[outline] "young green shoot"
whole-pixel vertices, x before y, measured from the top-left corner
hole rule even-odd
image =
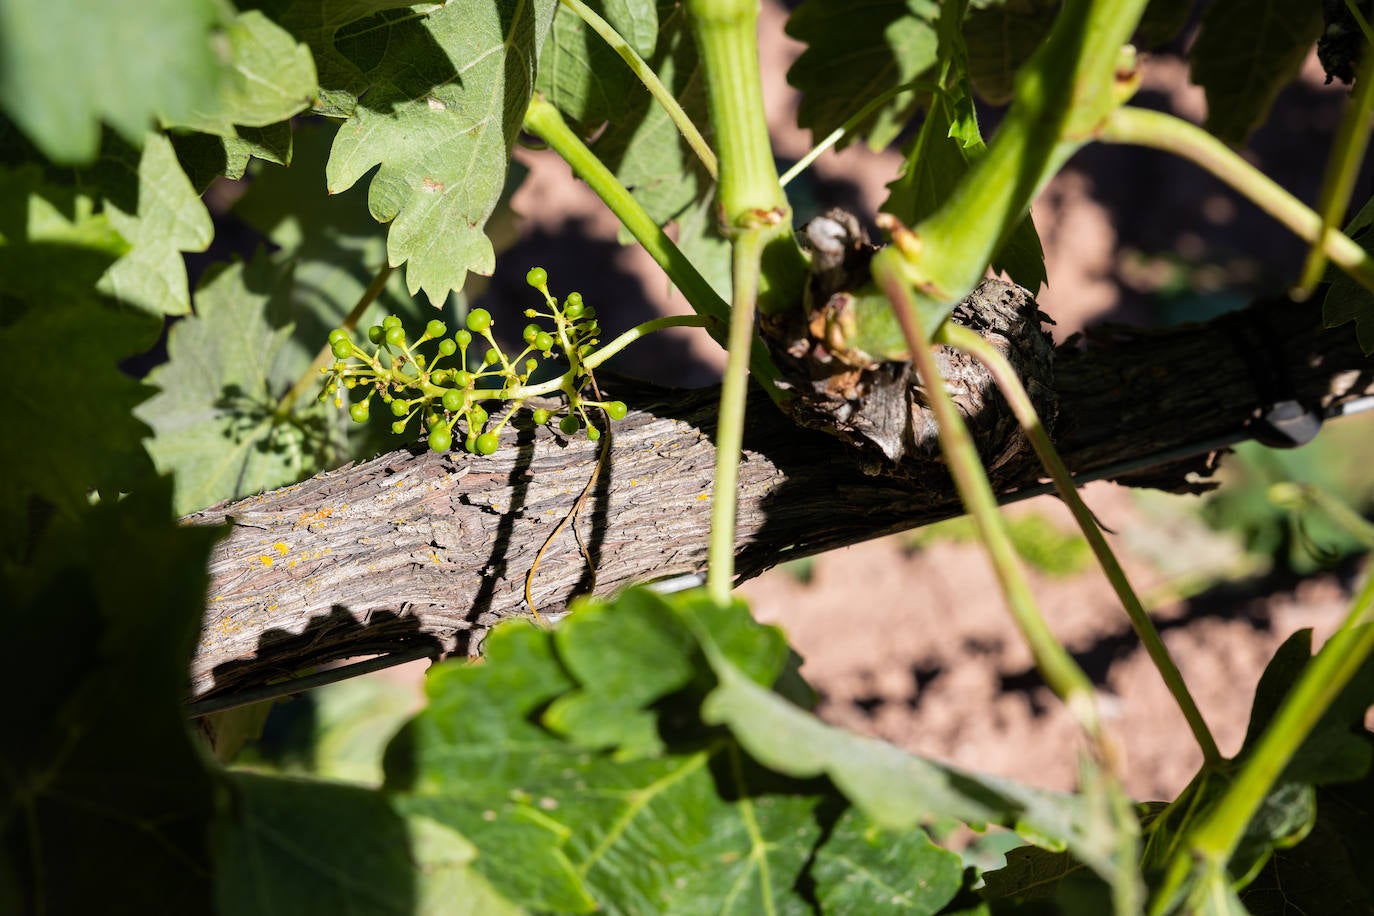
[[[1194,162],[1232,187],[1306,241],[1320,245],[1327,258],[1367,289],[1374,290],[1374,259],[1349,237],[1331,227],[1324,228],[1322,217],[1247,162],[1238,154],[1203,129],[1171,115],[1137,108],[1120,108],[1103,123],[1097,138],[1105,142],[1138,145],[1164,150]]]
[[[1218,765],[1223,758],[1210,731],[1172,658],[1091,513],[1079,494],[1072,477],[1053,445],[1022,383],[1006,357],[990,342],[973,330],[946,321],[935,340],[971,354],[988,369],[1075,520],[1122,604],[1134,629],[1179,707],[1202,752],[1205,766]]]
[[[1224,875],[1227,864],[1237,849],[1251,820],[1256,815],[1291,759],[1324,714],[1374,650],[1374,576],[1369,576],[1341,627],[1306,666],[1298,680],[1215,807],[1190,830],[1169,861],[1151,913],[1158,916],[1172,910],[1191,873]],[[1195,892],[1205,892],[1205,882]]]
[[[1324,177],[1318,204],[1321,223],[1317,238],[1322,239],[1344,219],[1368,145],[1371,113],[1374,109],[1374,54],[1369,51],[1374,42],[1370,42],[1367,23],[1352,2],[1350,9],[1365,32],[1366,41],[1351,94],[1347,100]],[[1307,258],[1298,284],[1293,293],[1294,298],[1301,300],[1308,298],[1322,279],[1326,264],[1326,256],[1321,244],[1314,242]]]
[[[887,295],[905,333],[913,363],[922,381],[928,404],[936,419],[941,448],[963,505],[975,522],[1015,621],[1047,683],[1064,702],[1089,739],[1099,762],[1110,771],[1115,771],[1115,754],[1099,719],[1093,684],[1051,632],[1038,608],[970,433],[940,376],[928,336],[922,324],[915,295],[904,279],[903,255],[895,245],[882,250],[873,258],[872,271],[880,289]]]
[[[717,177],[717,159],[705,139],[680,104],[651,68],[613,26],[581,0],[560,0],[564,5],[575,13],[617,53],[669,117],[712,179]]]
[[[713,485],[706,588],[712,599],[722,606],[729,602],[733,586],[735,535],[739,462],[741,458],[746,402],[749,352],[754,336],[754,319],[764,232],[755,230],[742,232],[733,240],[732,259],[734,300],[728,336],[727,365],[722,383],[716,441],[716,464]]]

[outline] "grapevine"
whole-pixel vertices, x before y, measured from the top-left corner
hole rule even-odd
[[[526,324],[522,332],[523,349],[510,357],[493,334],[494,321],[488,311],[478,307],[467,314],[464,327],[449,336],[448,327],[439,319],[429,321],[420,337],[410,340],[399,316],[389,315],[366,331],[367,344],[359,344],[345,328],[334,328],[327,339],[336,361],[319,371],[327,377],[320,399],[332,398],[341,409],[347,392],[364,392],[348,408],[351,419],[362,424],[370,419],[373,399],[379,400],[393,415],[392,432],[401,435],[417,417],[433,452],[448,452],[458,434],[467,452],[489,456],[500,448],[500,433],[529,399],[553,395],[561,398],[550,406],[535,406],[528,411],[535,425],[556,424],[565,436],[583,431],[592,442],[600,438],[600,429],[589,420],[588,410],[600,409],[612,420],[621,420],[629,413],[626,404],[584,395],[589,383],[595,393],[593,368],[649,327],[637,328],[599,351],[601,329],[595,309],[577,292],[571,292],[560,302],[549,290],[546,270],[535,266],[526,274],[527,283],[542,294],[547,311],[529,308],[524,316],[543,322]],[[553,380],[531,384],[540,367],[552,359],[566,362],[566,369]],[[510,407],[495,421],[486,405],[493,401]],[[433,355],[426,355],[420,347],[435,343]]]

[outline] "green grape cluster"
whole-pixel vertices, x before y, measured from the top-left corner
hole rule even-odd
[[[583,392],[594,378],[588,360],[597,350],[600,332],[595,309],[585,304],[579,292],[570,293],[561,304],[548,291],[546,270],[536,267],[527,272],[527,283],[542,293],[548,310],[528,309],[525,317],[545,320],[545,326],[530,322],[523,330],[524,349],[512,357],[503,352],[492,333],[493,319],[485,309],[473,309],[465,318],[466,327],[449,336],[446,324],[431,319],[420,337],[411,341],[397,316],[389,315],[366,331],[367,345],[358,344],[344,327],[331,331],[327,340],[336,362],[320,371],[327,377],[321,399],[333,397],[337,406],[343,407],[344,391],[364,393],[348,407],[351,418],[358,423],[369,421],[374,399],[382,402],[393,416],[392,431],[402,435],[413,419],[418,418],[431,449],[439,453],[451,449],[456,434],[470,453],[489,455],[499,450],[501,432],[528,398],[561,394],[561,404],[555,408],[537,407],[529,412],[538,426],[557,422],[560,432],[570,436],[584,430],[590,441],[600,439],[601,431],[590,419],[587,411],[599,409],[611,420],[623,419],[629,411],[623,402],[588,399]],[[561,359],[568,367],[557,379],[532,386],[529,382],[542,360]],[[484,405],[494,401],[510,406],[496,421]],[[421,345],[436,343],[432,356],[420,351]]]

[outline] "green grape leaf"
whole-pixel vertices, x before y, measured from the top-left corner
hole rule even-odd
[[[293,153],[293,136],[290,122],[282,122],[258,128],[240,126],[235,130],[236,136],[218,136],[202,133],[186,133],[172,135],[171,139],[179,160],[194,188],[203,193],[215,178],[222,176],[237,181],[244,176],[251,160],[255,158],[279,165],[290,165]]]
[[[187,669],[203,612],[209,550],[219,530],[179,526],[171,513],[169,484],[150,477],[139,491],[58,520],[41,537],[25,568],[0,563],[0,641],[10,650],[0,672],[0,687],[25,702],[7,704],[0,721],[6,735],[2,758],[8,790],[0,797],[0,815],[9,871],[30,898],[15,905],[11,912],[84,912],[199,913],[211,911],[209,824],[216,806],[216,788],[189,730],[183,703]],[[41,651],[52,644],[54,627],[67,634],[61,652]]]
[[[934,844],[922,829],[900,832],[886,830],[869,822],[852,808],[843,814],[817,852],[811,873],[822,912],[838,914],[935,913],[960,890],[962,866],[959,856]]]
[[[888,186],[890,195],[881,208],[911,227],[940,208],[974,160],[986,150],[972,105],[967,76],[968,58],[957,24],[961,4],[947,7],[939,22],[941,66],[948,74],[941,79],[947,89],[931,98],[925,120],[907,152],[902,172]],[[1013,281],[1035,293],[1046,280],[1043,250],[1031,216],[1027,214],[1003,243],[993,259],[994,270],[1007,272]]]
[[[224,28],[223,38],[227,51],[228,77],[221,81],[218,97],[213,105],[196,109],[183,119],[171,121],[174,126],[207,132],[224,137],[237,137],[235,125],[260,128],[282,122],[309,107],[318,87],[313,58],[308,47],[298,43],[289,33],[255,9],[237,14]]]
[[[318,121],[296,130],[294,161],[290,169],[261,169],[232,211],[264,235],[281,250],[273,259],[291,265],[293,281],[288,294],[296,331],[283,347],[292,360],[313,359],[331,329],[338,327],[386,262],[386,229],[369,215],[365,190],[357,187],[340,194],[330,194],[322,179],[334,132],[333,126]],[[433,315],[428,308],[406,295],[403,278],[396,274],[387,283],[368,315],[391,313],[421,323]]]
[[[1293,756],[1281,777],[1283,781],[1310,784],[1354,781],[1366,775],[1374,758],[1362,727],[1366,711],[1374,705],[1374,657],[1365,662],[1330,705]],[[1240,757],[1253,749],[1312,658],[1310,628],[1296,632],[1281,645],[1266,668],[1256,689],[1249,726]]]
[[[1194,5],[1193,0],[1150,0],[1146,7],[1137,29],[1142,50],[1152,50],[1174,40],[1188,23]]]
[[[29,305],[52,302],[76,302],[93,298],[96,281],[119,258],[128,252],[129,246],[103,213],[98,213],[92,197],[67,188],[54,187],[45,183],[40,169],[35,164],[11,170],[0,166],[0,297],[11,316]]]
[[[730,301],[732,285],[730,243],[721,235],[714,197],[706,194],[677,216],[677,245],[724,301]]]
[[[441,306],[451,291],[460,290],[469,271],[489,276],[494,268],[494,249],[482,228],[497,205],[505,183],[509,155],[534,86],[535,63],[553,15],[555,0],[508,0],[494,5],[488,0],[455,0],[423,17],[389,20],[354,55],[382,53],[369,72],[369,86],[336,136],[326,175],[330,193],[343,192],[380,164],[370,186],[369,205],[374,218],[389,223],[388,256],[393,265],[407,264],[406,279],[412,295],[423,288],[433,305]]]
[[[1329,286],[1323,302],[1323,324],[1330,329],[1354,321],[1357,341],[1366,355],[1374,354],[1374,293],[1362,286],[1343,271],[1330,266],[1327,273]],[[1374,222],[1374,199],[1370,199],[1345,228],[1344,232],[1368,251],[1374,245],[1374,232],[1369,228]]]
[[[145,484],[152,471],[142,444],[149,429],[130,414],[151,392],[148,388],[119,370],[118,361],[143,351],[156,340],[157,327],[143,315],[111,309],[98,302],[43,301],[0,329],[0,344],[8,355],[8,371],[23,379],[49,379],[57,366],[79,375],[78,395],[63,400],[61,420],[80,432],[78,447],[61,435],[8,435],[0,449],[0,472],[7,484],[0,491],[0,554],[23,553],[35,497],[68,518],[80,514],[88,505],[92,488],[109,497]],[[52,391],[37,383],[14,385],[4,401],[5,423],[10,430],[32,429],[37,418],[52,415]]]
[[[618,119],[625,111],[625,100],[639,84],[631,70],[600,36],[586,25],[573,9],[560,5],[555,16],[552,31],[540,54],[536,88],[570,120],[589,130],[608,120]],[[657,7],[653,0],[593,0],[587,4],[610,24],[642,58],[651,59],[657,42],[659,24]]]
[[[657,223],[666,224],[702,198],[710,197],[714,183],[660,105],[636,82],[627,98],[621,101],[622,110],[590,146]],[[710,137],[708,112],[702,70],[683,9],[660,9],[660,28],[655,54],[647,61],[709,141]],[[629,239],[622,231],[622,240]]]
[[[98,291],[155,314],[176,315],[189,311],[190,303],[187,277],[182,252],[204,251],[213,239],[214,227],[209,214],[182,168],[170,141],[162,134],[149,134],[136,164],[124,155],[133,151],[116,149],[108,143],[105,155],[95,173],[106,196],[103,209],[111,224],[132,246],[130,252],[113,264],[96,286]]]
[[[434,822],[399,817],[381,793],[367,788],[330,782],[234,772],[229,776],[235,803],[216,825],[219,857],[216,879],[216,911],[223,914],[257,914],[265,912],[320,914],[474,913],[515,916],[519,912],[471,867],[477,851],[462,836]]]
[[[1053,23],[1060,5],[1056,0],[1010,0],[1006,2],[980,3],[975,0],[961,31],[967,47],[968,72],[972,87],[982,99],[993,105],[1005,104],[1011,101],[1015,75],[1043,40]]]
[[[177,512],[186,513],[217,502],[294,482],[332,464],[343,450],[338,412],[312,399],[296,406],[286,418],[277,416],[278,402],[310,364],[310,357],[287,346],[294,330],[291,298],[292,270],[260,255],[247,265],[235,263],[207,276],[196,296],[196,314],[173,326],[168,336],[169,361],[150,372],[147,380],[161,390],[137,412],[156,432],[148,448],[160,471],[175,473]]]
[[[223,70],[211,47],[212,33],[218,22],[220,6],[213,0],[144,0],[136,4],[114,4],[93,0],[10,0],[0,6],[0,107],[49,158],[66,165],[90,162],[99,150],[102,121],[111,125],[130,143],[140,143],[158,116],[175,120],[212,103]]]
[[[1007,781],[964,772],[917,757],[881,741],[839,731],[763,688],[739,671],[713,644],[705,627],[697,627],[697,633],[720,683],[703,705],[702,716],[707,722],[727,726],[747,751],[764,765],[800,779],[824,774],[876,824],[891,829],[907,829],[924,820],[946,815],[973,825],[997,823],[1067,846],[1080,860],[1111,881],[1118,869],[1109,852],[1117,843],[1099,822],[1089,800],[1032,789]]]
[[[940,6],[935,0],[878,0],[858,5],[840,0],[805,0],[791,15],[786,26],[788,35],[808,45],[788,71],[788,81],[804,93],[798,111],[798,125],[809,128],[817,139],[827,135],[851,117],[865,101],[916,78],[936,64],[938,43],[935,26]],[[857,127],[840,145],[855,137],[865,137],[870,147],[878,151],[894,141],[919,104],[911,93],[895,97]]]
[[[704,729],[694,714],[712,676],[702,657],[699,629],[711,633],[712,647],[751,685],[771,684],[786,669],[790,653],[777,630],[755,624],[741,602],[720,608],[699,594],[665,597],[633,589],[612,602],[582,602],[552,635],[524,623],[507,623],[489,635],[483,666],[447,663],[430,670],[428,707],[395,738],[387,754],[387,786],[403,814],[437,821],[466,837],[478,850],[474,866],[514,901],[530,908],[574,912],[638,913],[647,912],[799,913],[812,912],[797,888],[809,883],[836,901],[861,899],[894,886],[918,871],[924,889],[901,888],[903,912],[935,912],[961,884],[958,857],[932,850],[923,834],[874,833],[864,820],[848,819],[829,829],[844,808],[824,781],[798,781],[758,767],[727,734]]]
[[[360,95],[368,90],[372,76],[385,59],[392,44],[393,28],[405,28],[408,22],[423,18],[441,7],[442,3],[411,3],[406,0],[341,0],[334,2],[319,0],[285,0],[274,20],[311,49],[319,82],[319,96],[314,104],[316,113],[335,118],[351,117]]]
[[[1321,4],[1306,0],[1218,0],[1208,7],[1190,55],[1193,81],[1204,88],[1208,103],[1207,129],[1234,146],[1244,143],[1253,129],[1264,120],[1278,92],[1294,78],[1322,29]]]
[[[1317,817],[1310,833],[1295,847],[1276,849],[1258,876],[1240,895],[1251,916],[1283,916],[1295,913],[1374,913],[1374,875],[1367,866],[1368,826],[1374,819],[1374,768],[1364,778],[1353,782],[1319,787],[1316,794]],[[1374,743],[1374,733],[1364,732],[1364,740]]]

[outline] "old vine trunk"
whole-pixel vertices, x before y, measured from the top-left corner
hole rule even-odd
[[[297,485],[204,510],[186,519],[190,524],[229,526],[213,554],[207,612],[191,675],[192,698],[232,694],[340,657],[426,650],[436,655],[474,652],[487,628],[506,617],[527,615],[523,579],[542,543],[570,509],[594,468],[598,445],[527,427],[518,429],[515,444],[488,458],[405,449],[316,476]],[[1151,332],[1106,329],[1058,350],[1050,383],[1059,405],[1053,436],[1074,473],[1106,475],[1130,484],[1185,489],[1212,468],[1214,453],[1162,465],[1154,457],[1243,432],[1263,406],[1281,398],[1326,411],[1374,391],[1374,366],[1362,356],[1349,327],[1321,332],[1317,308],[1268,302],[1209,324]],[[936,454],[927,455],[927,473],[881,474],[869,455],[823,433],[799,428],[759,393],[751,402],[739,491],[738,569],[747,578],[780,562],[924,524],[959,512]],[[606,595],[630,583],[701,571],[705,562],[714,454],[716,389],[685,392],[620,385],[616,393],[637,408],[614,428],[608,461],[576,523],[595,565],[595,592]],[[533,596],[541,614],[557,614],[594,579],[568,528],[550,546],[533,581]],[[1008,492],[1037,484],[1035,469],[1023,462],[1016,478],[998,482]],[[1148,471],[1113,467],[1136,458]]]

